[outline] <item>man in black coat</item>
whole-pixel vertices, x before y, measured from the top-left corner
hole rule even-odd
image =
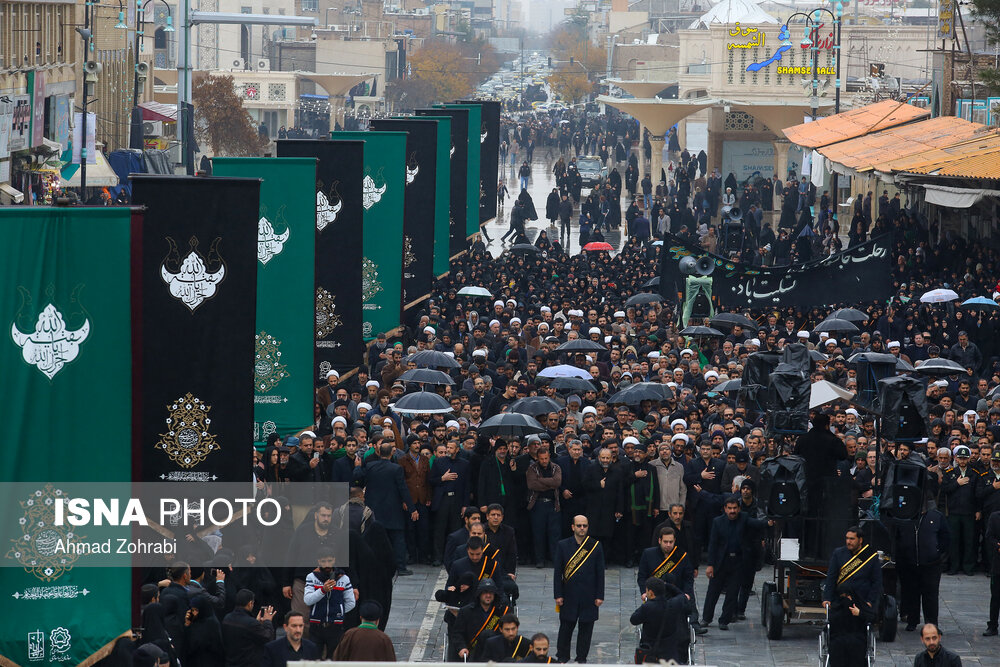
[[[260,610],[255,618],[252,614],[254,603],[254,593],[247,589],[241,589],[236,595],[234,610],[225,616],[222,622],[222,633],[226,659],[226,667],[257,667],[263,663],[265,645],[274,638],[274,630],[272,624],[274,613],[273,607],[267,607]]]
[[[417,521],[419,516],[406,485],[402,467],[391,459],[396,447],[384,441],[377,449],[378,459],[369,459],[364,466],[355,469],[355,481],[364,486],[367,505],[373,510],[375,517],[384,527],[393,546],[393,551],[397,565],[397,575],[407,576],[413,573],[407,567],[407,553],[405,536],[406,520]]]
[[[693,598],[693,569],[687,553],[676,544],[675,530],[667,525],[658,530],[658,546],[648,548],[643,551],[637,570],[637,583],[641,594],[646,589],[647,580],[651,577],[660,578],[673,584],[689,596]]]
[[[707,499],[712,495],[730,494],[730,489],[723,489],[721,484],[726,464],[722,459],[713,458],[710,442],[702,440],[699,447],[699,457],[685,463],[684,481],[688,488],[688,495],[692,508],[692,523],[698,544],[707,544],[712,520],[717,515],[717,507]],[[706,491],[706,495],[701,494],[700,491]]]
[[[562,473],[560,489],[561,501],[561,512],[564,518],[569,516],[569,520],[563,520],[560,537],[564,538],[571,535],[572,517],[584,512],[586,508],[586,490],[584,484],[586,470],[594,464],[584,457],[582,443],[578,440],[574,440],[569,443],[568,454],[557,458],[556,462]]]
[[[530,651],[530,641],[519,634],[519,619],[512,613],[507,613],[500,620],[499,625],[500,633],[487,639],[481,656],[483,661],[500,662],[518,662],[527,656]]]
[[[823,596],[824,606],[829,608],[839,595],[849,595],[856,602],[869,604],[875,608],[882,593],[881,564],[876,550],[870,546],[865,544],[859,528],[852,527],[847,529],[845,537],[845,546],[835,549],[830,560],[824,587]]]
[[[948,554],[950,535],[944,514],[935,509],[930,509],[916,522],[901,523],[897,528],[896,553],[897,574],[900,584],[900,611],[907,622],[906,631],[914,631],[920,619],[920,610],[922,602],[925,623],[938,624],[939,588],[943,558]]]
[[[463,555],[461,551],[467,542],[470,536],[470,529],[473,524],[481,523],[482,515],[479,509],[475,507],[467,507],[463,515],[464,526],[448,535],[444,550],[444,556],[443,563],[446,569],[450,569],[452,564],[455,560]]]
[[[605,565],[603,549],[600,542],[588,536],[589,522],[586,516],[578,515],[574,517],[573,536],[559,542],[555,558],[553,584],[555,603],[559,614],[560,624],[557,642],[557,659],[563,663],[569,662],[572,636],[578,622],[580,626],[576,646],[576,662],[585,663],[589,653],[594,624],[599,617],[599,608],[605,599]]]
[[[469,481],[468,462],[459,457],[459,447],[457,442],[449,442],[447,446],[447,456],[436,458],[431,466],[429,481],[434,490],[431,508],[434,529],[433,542],[435,566],[439,566],[444,556],[444,548],[447,535],[460,527],[461,516],[468,504],[469,498]]]
[[[630,616],[630,624],[641,625],[640,645],[645,651],[645,662],[674,661],[681,659],[679,647],[683,640],[687,640],[684,626],[686,622],[685,605],[686,598],[683,593],[671,597],[668,593],[668,585],[661,579],[652,576],[642,586],[644,603]]]
[[[590,466],[585,473],[584,486],[587,492],[587,515],[593,523],[593,528],[590,534],[603,543],[609,542],[614,535],[616,524],[624,516],[624,495],[623,478],[619,467],[612,465],[612,455],[610,449],[602,448],[598,453],[598,464]]]
[[[806,516],[813,518],[818,517],[825,502],[825,479],[837,476],[837,466],[840,461],[845,461],[848,457],[845,444],[830,431],[830,415],[819,413],[812,419],[813,429],[798,438],[795,453],[805,460],[805,470],[807,498]],[[818,549],[821,542],[821,527],[818,521],[813,520],[806,523],[806,535],[805,544],[808,550]]]
[[[962,661],[959,655],[941,645],[941,633],[935,624],[927,623],[921,629],[921,638],[926,650],[914,656],[914,667],[961,667]]]
[[[163,621],[165,629],[174,642],[174,647],[177,655],[184,655],[183,646],[185,619],[190,606],[190,598],[187,587],[191,580],[191,570],[187,563],[177,561],[168,571],[169,585],[160,592],[160,604],[163,610]]]
[[[724,515],[715,518],[712,523],[708,549],[706,575],[710,579],[704,605],[702,625],[706,627],[710,625],[713,618],[716,604],[721,593],[725,592],[725,600],[719,619],[719,630],[728,630],[728,624],[736,619],[743,561],[749,554],[744,553],[745,536],[748,531],[761,528],[773,522],[752,518],[740,511],[741,502],[738,496],[730,496],[725,501],[723,507]]]
[[[505,604],[498,602],[499,591],[492,579],[485,579],[478,584],[475,603],[466,605],[461,608],[449,631],[449,646],[450,650],[449,661],[482,661],[481,656],[485,642],[497,632],[500,620],[510,610]]]
[[[303,638],[305,623],[304,617],[300,612],[288,611],[285,616],[283,625],[286,636],[267,643],[264,648],[264,659],[261,663],[262,667],[286,667],[289,661],[307,661],[320,660],[321,656],[319,648],[314,642]]]
[[[991,553],[990,603],[988,624],[983,636],[998,636],[998,617],[1000,617],[1000,511],[996,511],[989,516],[984,540],[987,550]]]

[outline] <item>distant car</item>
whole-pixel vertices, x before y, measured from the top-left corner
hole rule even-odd
[[[583,187],[594,187],[604,182],[608,174],[607,169],[602,163],[599,157],[595,156],[585,156],[577,159],[576,165],[582,180]]]

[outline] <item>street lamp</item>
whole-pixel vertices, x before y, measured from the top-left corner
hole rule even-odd
[[[145,81],[149,74],[149,66],[145,63],[139,61],[139,55],[144,48],[146,6],[155,0],[137,0],[136,6],[137,12],[137,29],[135,34],[134,55],[135,60],[134,73],[133,100],[130,128],[130,148],[143,148],[142,120],[139,105],[140,89]],[[164,0],[160,0],[165,6],[167,13],[166,26],[162,29],[168,33],[174,32],[170,5]]]
[[[841,80],[841,55],[843,4],[841,0],[837,0],[834,5],[834,9],[816,8],[809,13],[797,12],[788,17],[786,21],[786,26],[797,16],[804,16],[806,25],[804,38],[801,43],[803,47],[810,48],[812,53],[811,108],[811,116],[813,120],[817,119],[819,100],[818,57],[819,47],[819,26],[822,25],[820,17],[824,13],[828,14],[833,21],[834,29],[835,81],[835,99],[834,114],[840,114]],[[839,173],[833,172],[832,183],[834,206],[833,214],[836,220],[839,201]]]

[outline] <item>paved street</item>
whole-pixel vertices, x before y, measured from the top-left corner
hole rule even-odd
[[[696,650],[696,663],[724,667],[804,666],[816,664],[819,628],[802,623],[786,626],[782,641],[768,641],[759,622],[759,597],[752,597],[748,608],[747,621],[733,624],[728,632],[721,632],[714,623],[708,634],[700,638]],[[400,660],[443,661],[444,633],[443,612],[433,598],[433,591],[443,583],[442,570],[424,566],[412,566],[415,575],[397,579],[388,629]],[[943,644],[960,654],[965,666],[995,666],[1000,664],[1000,639],[982,637],[989,604],[988,579],[983,575],[972,576],[942,577],[941,624],[945,631]],[[639,605],[634,569],[613,568],[607,571],[606,588],[608,595],[595,628],[593,645],[589,662],[630,664],[637,639],[627,617]],[[558,626],[552,595],[552,570],[520,569],[518,581],[521,593],[517,611],[525,636],[543,630],[554,641]],[[877,666],[910,667],[921,646],[918,634],[903,632],[901,625],[899,636],[892,644],[878,643]],[[700,610],[705,590],[704,574],[696,580]],[[757,577],[757,591],[760,586],[770,569],[766,567]]]

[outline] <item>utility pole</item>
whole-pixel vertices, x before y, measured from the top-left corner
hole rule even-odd
[[[520,38],[520,77],[519,81],[520,93],[520,107],[523,111],[524,105],[524,31],[522,27]]]
[[[86,196],[87,167],[88,157],[87,153],[88,119],[88,88],[86,66],[89,59],[92,35],[90,27],[91,15],[91,2],[87,0],[85,4],[84,31],[80,33],[84,40],[84,52],[82,60],[85,69],[83,80],[81,140],[80,154],[81,168],[81,200],[85,200]]]

